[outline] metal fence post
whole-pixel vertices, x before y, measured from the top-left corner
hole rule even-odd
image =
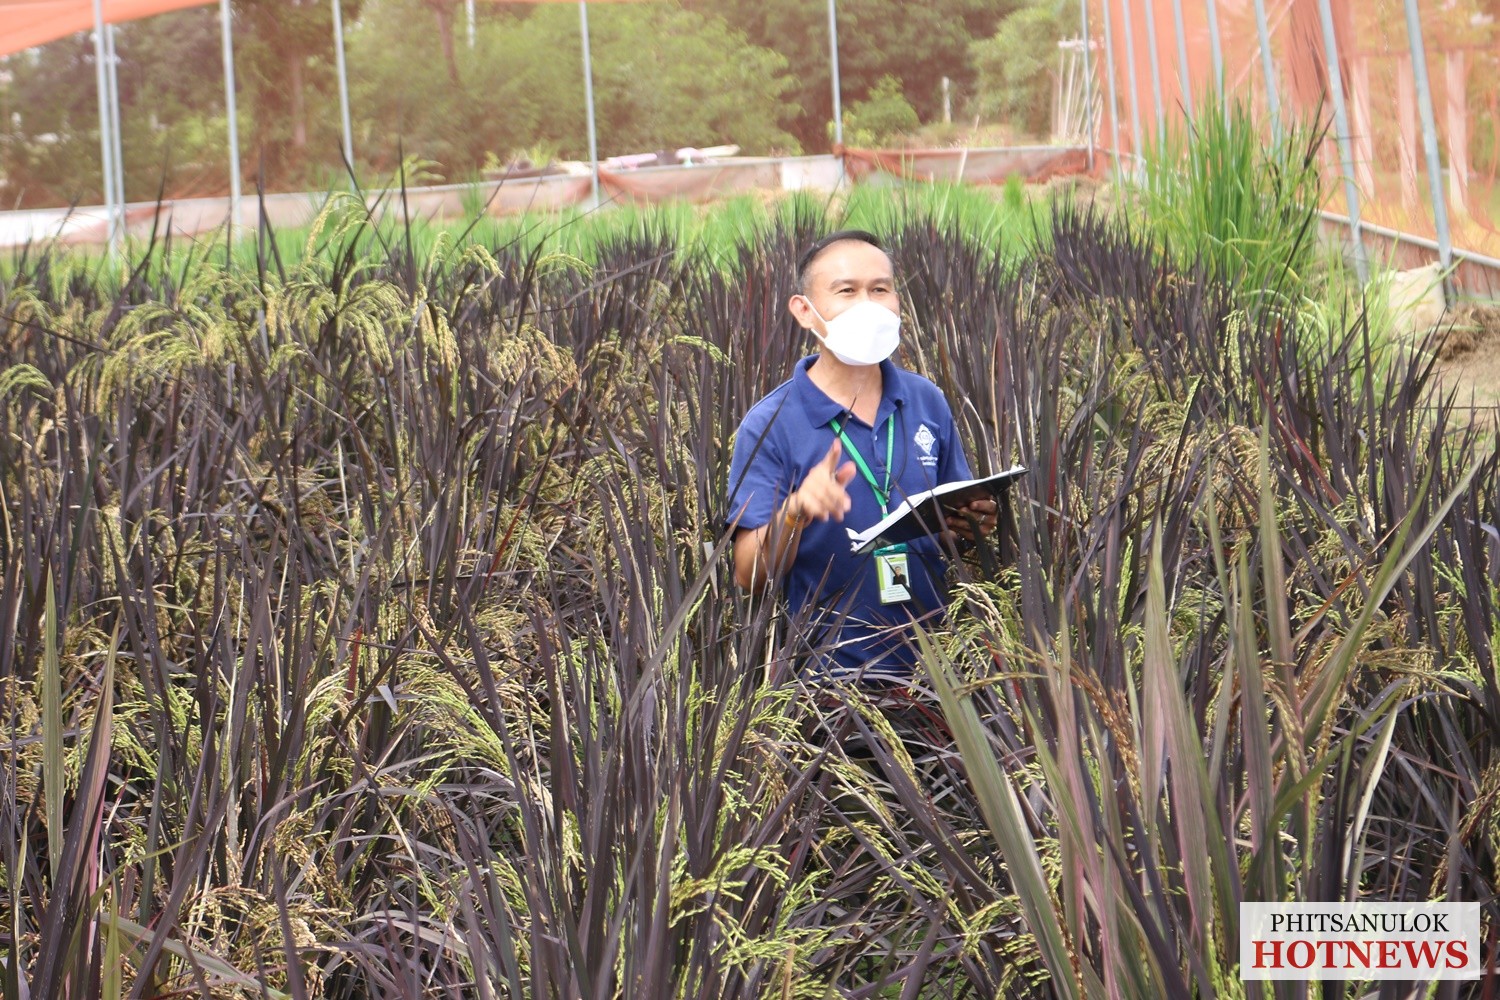
[[[105,30],[101,0],[93,0],[94,42],[101,155],[101,168],[106,217],[106,229],[110,250],[114,252],[115,218],[113,151],[114,147],[111,137],[111,120],[106,63]]]
[[[1105,58],[1105,73],[1113,144],[1111,150],[1116,175],[1119,175],[1120,137],[1113,45],[1111,9],[1112,0],[1103,0],[1103,23]]]
[[[1271,41],[1265,7],[1265,0],[1253,0],[1259,39],[1262,69],[1268,104],[1274,134],[1280,139],[1282,133],[1278,95],[1276,86],[1274,61],[1271,49]]]
[[[1156,139],[1159,144],[1163,140],[1165,129],[1165,107],[1162,94],[1160,74],[1160,61],[1155,20],[1155,3],[1147,1],[1143,6],[1146,17],[1148,52],[1150,63],[1152,88],[1156,119]]]
[[[1405,10],[1412,65],[1422,129],[1422,139],[1439,250],[1440,266],[1444,273],[1443,285],[1445,300],[1451,307],[1454,300],[1454,291],[1449,275],[1453,261],[1451,233],[1438,148],[1437,133],[1420,16],[1416,0],[1405,0]]]
[[[1192,83],[1186,43],[1186,37],[1181,0],[1172,0],[1175,32],[1179,67],[1180,89],[1184,108],[1189,119],[1193,118]]]
[[[241,197],[241,184],[237,124],[237,101],[232,41],[232,13],[230,0],[220,0],[220,11],[228,143],[230,183],[230,203],[228,233],[231,243],[234,228],[237,223]]]
[[[1087,145],[1087,165],[1090,172],[1094,171],[1095,161],[1095,136],[1094,103],[1092,80],[1088,0],[1080,0],[1081,32],[1083,43],[1083,63],[1085,122]]]
[[[591,49],[586,0],[579,0],[581,39],[583,58],[589,157],[592,166],[591,181],[592,207],[597,208],[600,204],[600,182],[595,109],[592,81],[591,56]]]
[[[1334,24],[1329,0],[1318,0],[1324,39],[1328,78],[1334,109],[1338,143],[1357,275],[1362,285],[1368,281],[1368,265],[1361,235],[1359,207],[1360,196],[1354,177],[1347,113]]]
[[[827,9],[828,13],[831,81],[834,124],[834,144],[841,146],[843,142],[841,103],[841,86],[839,64],[836,8],[835,0],[828,0]]]
[[[331,0],[335,41],[336,68],[338,80],[342,133],[342,142],[343,154],[352,180],[355,174],[347,74],[341,6],[341,0]]]
[[[118,213],[118,223],[113,237],[117,252],[123,244],[127,227],[122,138],[122,125],[115,39],[116,30],[114,24],[106,24],[104,29],[106,46],[106,75],[110,101],[111,139],[113,147],[114,185],[114,200]]]
[[[1121,0],[1126,49],[1132,131],[1132,154],[1139,159],[1141,146],[1141,130],[1138,89],[1137,65],[1132,22],[1133,18],[1130,0]]]
[[[1221,103],[1225,104],[1225,109],[1227,114],[1227,103],[1225,99],[1225,79],[1222,43],[1217,15],[1216,0],[1206,0],[1208,25],[1215,86],[1217,95]]]

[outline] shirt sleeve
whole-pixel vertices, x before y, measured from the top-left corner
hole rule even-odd
[[[968,480],[974,478],[964,453],[955,421],[947,400],[938,393],[943,416],[943,427],[938,475],[938,484]]]
[[[727,491],[728,500],[724,521],[724,528],[754,529],[769,524],[775,510],[791,489],[785,458],[773,432],[774,413],[758,407],[747,415],[736,432]]]

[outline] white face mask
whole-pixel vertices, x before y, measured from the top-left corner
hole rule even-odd
[[[892,355],[899,344],[900,316],[886,308],[868,300],[857,303],[830,320],[825,320],[808,299],[813,312],[823,323],[827,334],[824,338],[814,330],[810,331],[839,361],[852,366],[867,366],[881,363]]]

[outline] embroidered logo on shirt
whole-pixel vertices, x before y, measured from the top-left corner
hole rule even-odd
[[[922,464],[931,465],[936,463],[937,458],[933,453],[933,448],[936,442],[936,437],[924,422],[919,427],[914,436],[913,441],[924,453],[921,459]]]

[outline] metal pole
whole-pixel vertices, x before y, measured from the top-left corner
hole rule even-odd
[[[228,140],[230,192],[229,220],[227,225],[229,238],[233,239],[233,230],[238,221],[241,196],[241,186],[237,123],[237,104],[232,39],[232,13],[230,0],[220,0],[220,13]]]
[[[465,0],[467,35],[467,40],[468,46],[471,50],[475,47],[476,35],[476,19],[475,0]]]
[[[1278,95],[1275,79],[1275,70],[1264,0],[1254,0],[1254,5],[1261,55],[1262,69],[1274,134],[1280,139],[1282,133]]]
[[[580,0],[579,6],[583,57],[589,156],[592,167],[592,207],[598,207],[600,203],[600,186],[595,112],[592,79],[590,41],[586,0]]]
[[[1185,27],[1181,0],[1172,0],[1174,22],[1181,86],[1181,92],[1187,116],[1190,120],[1193,116],[1192,83],[1187,51]]]
[[[1354,177],[1347,113],[1332,14],[1329,0],[1318,0],[1324,39],[1329,83],[1334,109],[1338,143],[1357,275],[1362,284],[1368,280],[1368,267],[1361,234],[1359,211],[1359,194]]]
[[[1454,295],[1449,275],[1453,257],[1450,225],[1442,179],[1442,167],[1439,157],[1437,133],[1419,11],[1416,0],[1404,0],[1413,72],[1421,121],[1424,150],[1439,251],[1440,266],[1444,273],[1444,293],[1447,304],[1453,305]]]
[[[1132,153],[1138,158],[1140,154],[1141,136],[1136,55],[1134,43],[1130,0],[1121,0],[1124,22],[1127,63],[1132,131]]]
[[[1224,87],[1225,82],[1222,43],[1217,15],[1216,0],[1206,0],[1207,8],[1207,16],[1216,93],[1227,115]]]
[[[1112,0],[1103,0],[1103,23],[1106,69],[1106,85],[1109,104],[1112,133],[1112,150],[1115,172],[1119,174],[1119,157],[1121,145],[1119,128],[1118,105],[1115,77],[1115,67],[1113,47],[1111,10]]]
[[[1165,107],[1161,88],[1160,65],[1155,20],[1155,3],[1148,2],[1144,4],[1147,28],[1148,53],[1150,61],[1152,89],[1156,116],[1156,136],[1158,142],[1162,141],[1165,131]]]
[[[834,144],[841,146],[843,142],[841,103],[841,92],[836,12],[836,0],[828,0],[828,11],[833,110],[834,120]]]
[[[126,231],[126,208],[122,143],[122,129],[115,36],[115,25],[105,24],[107,82],[109,87],[115,194],[114,198],[118,213],[118,222],[114,237],[117,251],[123,243]]]
[[[114,252],[115,207],[114,196],[113,144],[110,134],[111,119],[106,64],[105,31],[101,0],[93,0],[95,62],[101,149],[101,167],[106,216],[106,231],[110,251]]]
[[[1090,172],[1094,171],[1095,161],[1095,122],[1092,83],[1090,26],[1089,19],[1088,0],[1080,0],[1081,30],[1083,45],[1083,62],[1085,125],[1087,140],[1087,165]]]
[[[334,31],[336,66],[338,80],[341,118],[343,155],[352,180],[355,174],[347,74],[341,6],[341,0],[331,0]]]

